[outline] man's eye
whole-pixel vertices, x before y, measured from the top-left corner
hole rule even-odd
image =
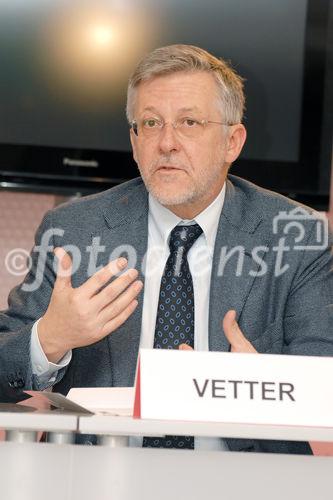
[[[191,128],[196,127],[194,126],[198,125],[198,121],[194,119],[187,118],[183,120],[183,124],[188,127]]]
[[[153,119],[147,119],[143,121],[143,123],[144,127],[149,128],[153,128],[157,126],[158,126],[158,124],[157,120]]]

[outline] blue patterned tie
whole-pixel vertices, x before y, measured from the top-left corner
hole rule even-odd
[[[170,253],[162,276],[154,340],[154,348],[163,349],[178,349],[180,344],[186,344],[194,348],[194,300],[193,283],[187,259],[187,253],[202,232],[202,228],[197,224],[184,226],[176,226],[171,232],[169,244]],[[194,436],[166,436],[165,438],[143,437],[143,447],[171,448],[194,449]]]

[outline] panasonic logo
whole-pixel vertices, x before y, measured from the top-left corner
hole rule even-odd
[[[99,164],[96,160],[86,160],[74,159],[65,157],[64,159],[63,157],[63,165],[69,166],[84,167],[91,167],[96,168],[100,165]]]

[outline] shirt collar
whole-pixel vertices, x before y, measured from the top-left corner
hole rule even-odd
[[[171,231],[176,225],[194,222],[200,225],[206,240],[207,245],[213,253],[218,223],[223,206],[225,197],[226,184],[224,183],[223,187],[218,195],[207,208],[197,215],[193,221],[185,220],[180,218],[168,209],[162,205],[149,193],[149,215],[158,235],[159,235],[162,245],[166,244]]]

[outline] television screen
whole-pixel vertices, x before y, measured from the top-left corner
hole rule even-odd
[[[240,159],[233,168],[237,172],[268,187],[298,192],[325,191],[325,187],[314,186],[314,178],[319,176],[322,132],[327,30],[329,2],[322,0],[249,0],[205,0],[70,0],[1,0],[0,5],[0,171],[4,178],[18,177],[52,185],[78,187],[85,184],[96,191],[100,184],[115,183],[138,174],[131,156],[125,112],[127,79],[137,61],[147,52],[157,47],[174,43],[188,43],[203,47],[217,56],[230,60],[234,68],[244,77],[247,102],[244,122],[248,130],[248,139]],[[314,34],[320,53],[311,45]],[[307,139],[310,133],[312,138],[311,149]]]

